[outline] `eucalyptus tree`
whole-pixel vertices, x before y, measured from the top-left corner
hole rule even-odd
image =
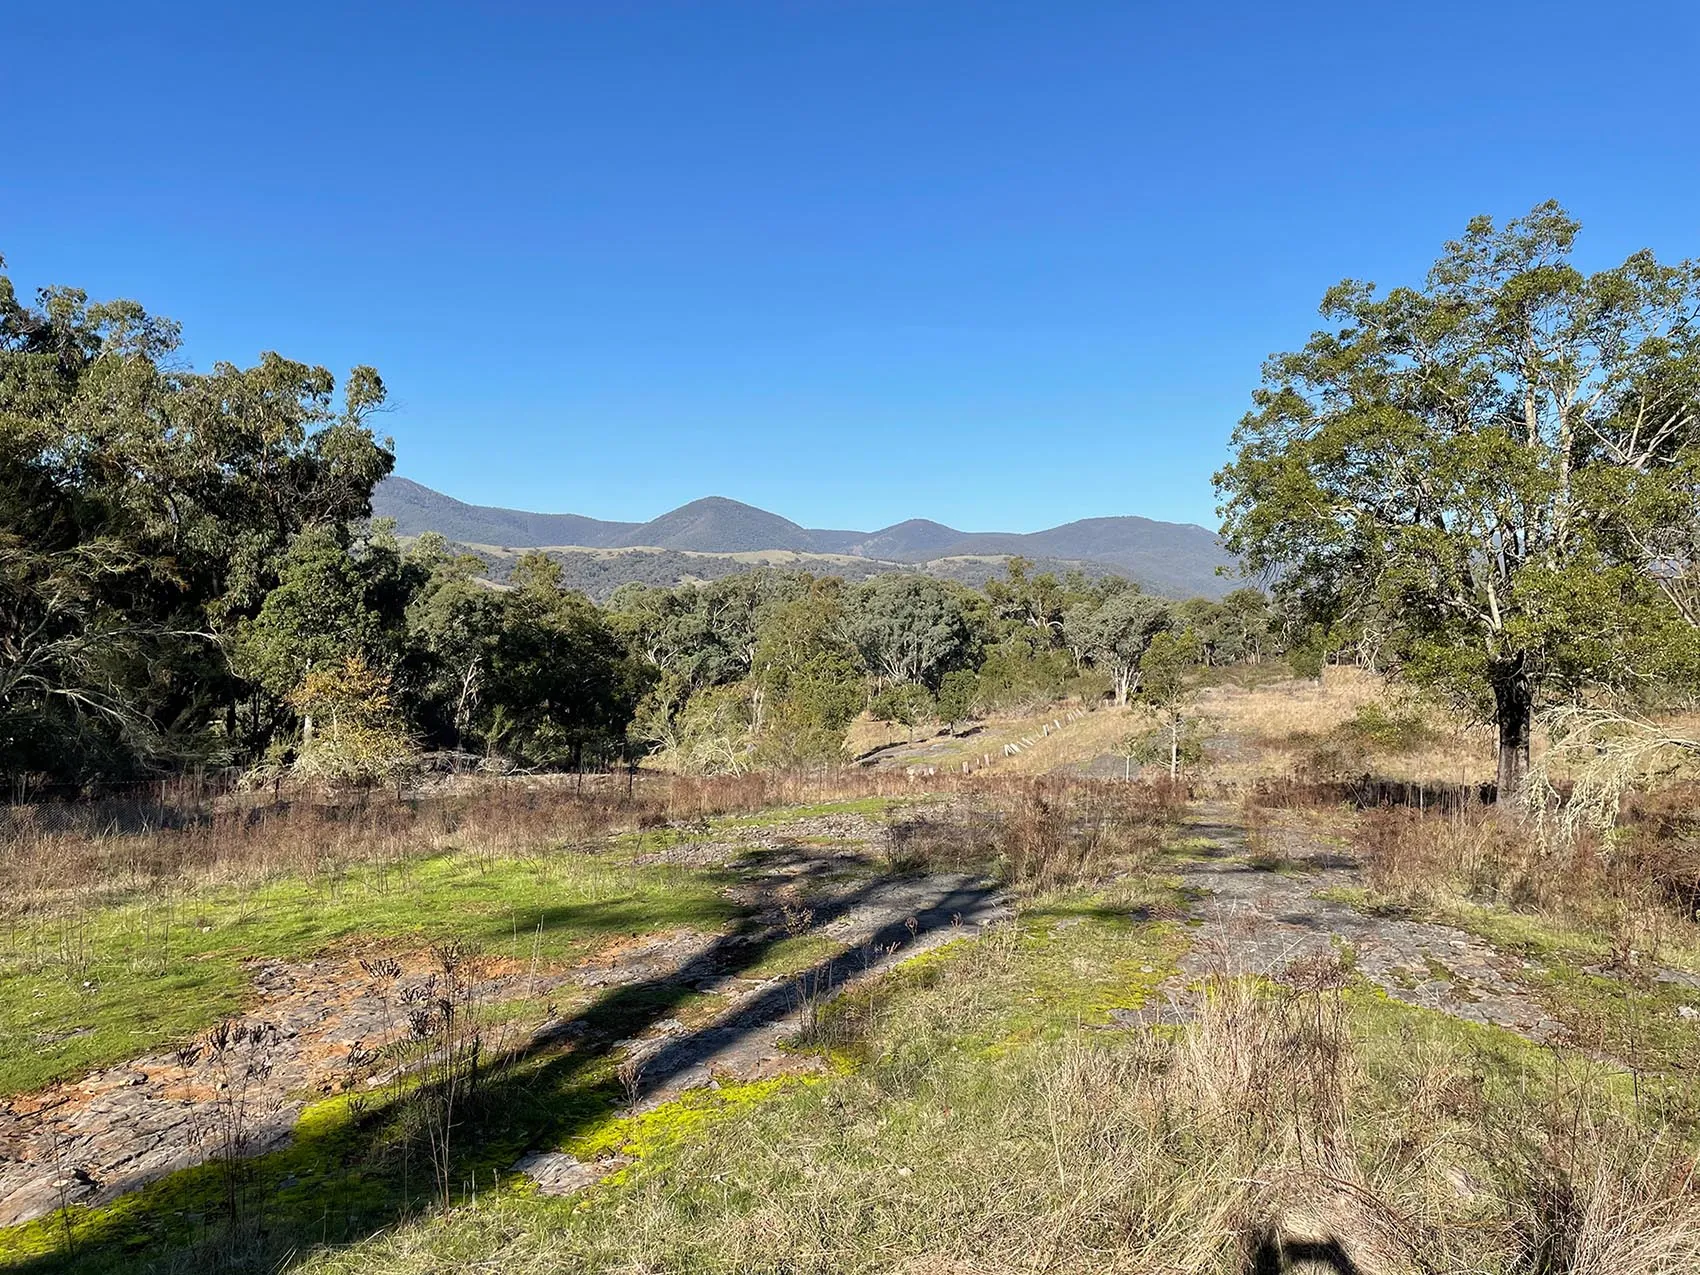
[[[1079,587],[1084,582],[1072,575],[1068,582],[1060,582],[1049,572],[1034,574],[1032,561],[1022,556],[1012,556],[1006,562],[1006,577],[1000,580],[994,577],[986,582],[985,591],[993,615],[1006,623],[1028,631],[1040,648],[1058,645],[1063,631],[1064,611],[1076,598],[1070,593],[1070,586]]]
[[[0,272],[0,763],[7,771],[112,775],[229,748],[244,687],[225,664],[226,640],[275,585],[282,552],[305,526],[339,524],[368,514],[371,487],[392,465],[390,451],[373,437],[366,420],[384,401],[383,383],[369,367],[351,372],[339,406],[330,372],[268,353],[249,369],[219,363],[208,374],[186,370],[178,361],[180,329],[132,301],[99,302],[75,288],[42,288],[33,306],[19,301],[10,279]]]
[[[505,596],[481,579],[485,564],[474,555],[449,553],[441,537],[429,532],[413,545],[408,558],[425,576],[407,602],[406,621],[410,657],[424,666],[421,672],[421,709],[433,728],[449,737],[456,747],[466,748],[475,732],[487,694],[493,661],[504,621]]]
[[[811,582],[807,593],[776,608],[763,624],[751,676],[752,727],[759,759],[779,766],[841,760],[848,726],[864,705],[864,682],[855,652],[845,638],[846,621],[843,582],[829,578]]]
[[[1328,325],[1296,352],[1273,356],[1235,437],[1236,457],[1216,477],[1229,547],[1322,625],[1374,616],[1397,671],[1477,710],[1497,728],[1499,791],[1517,790],[1528,768],[1533,712],[1551,699],[1633,691],[1653,675],[1688,676],[1695,642],[1670,584],[1692,576],[1694,549],[1700,272],[1692,262],[1664,266],[1644,250],[1607,269],[1587,274],[1571,260],[1579,224],[1551,202],[1501,226],[1479,216],[1444,251],[1420,286],[1387,290],[1350,279],[1327,291],[1320,310]]]
[[[1117,706],[1126,705],[1131,691],[1137,687],[1141,659],[1154,636],[1168,627],[1172,619],[1169,603],[1128,586],[1073,605],[1064,616],[1064,630],[1069,644],[1084,652],[1094,665],[1109,676]]]
[[[848,634],[872,675],[882,683],[913,683],[933,688],[945,673],[966,663],[971,656],[974,636],[968,612],[954,587],[935,578],[909,573],[897,573],[873,577],[855,590],[845,615]]]
[[[628,725],[648,678],[605,615],[580,592],[562,588],[560,565],[535,550],[520,557],[510,577],[511,590],[503,597],[502,626],[491,651],[481,730],[488,742],[529,765],[575,767],[623,749]]]

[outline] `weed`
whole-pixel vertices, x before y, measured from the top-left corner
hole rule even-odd
[[[264,1225],[264,1196],[259,1190],[251,1159],[278,1133],[273,1120],[281,1106],[281,1096],[268,1086],[279,1041],[279,1029],[271,1022],[225,1019],[194,1043],[179,1050],[176,1057],[186,1083],[194,1083],[204,1071],[214,1093],[205,1121],[192,1135],[216,1167],[222,1190],[229,1254],[239,1252]]]

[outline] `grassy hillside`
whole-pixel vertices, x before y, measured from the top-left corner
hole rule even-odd
[[[809,571],[819,575],[836,575],[852,582],[895,571],[912,571],[977,587],[1005,573],[1005,556],[949,557],[918,563],[881,561],[848,554],[771,550],[719,553],[640,547],[541,546],[544,552],[563,567],[563,586],[581,591],[596,601],[606,601],[621,584],[632,582],[664,586],[711,580],[761,567]],[[522,550],[485,544],[461,544],[457,546],[482,558],[488,565],[487,576],[498,583],[504,582]],[[1102,564],[1039,559],[1035,568],[1060,574],[1078,568],[1091,577],[1124,573]]]
[[[811,529],[750,505],[720,497],[700,499],[645,523],[609,522],[567,514],[537,514],[465,504],[405,479],[389,478],[374,493],[374,514],[394,519],[404,538],[434,531],[487,557],[498,580],[505,574],[504,564],[526,548],[545,548],[563,564],[569,584],[601,599],[628,580],[660,585],[715,578],[757,565],[792,565],[857,579],[892,570],[913,569],[975,585],[1001,573],[1008,555],[1034,558],[1043,570],[1083,569],[1090,575],[1117,574],[1131,578],[1150,591],[1173,597],[1218,597],[1236,585],[1235,578],[1216,574],[1231,563],[1214,533],[1197,526],[1130,517],[1087,519],[1036,533],[966,533],[926,519],[912,519],[875,532]],[[626,550],[615,557],[589,551]]]

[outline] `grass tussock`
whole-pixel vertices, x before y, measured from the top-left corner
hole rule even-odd
[[[989,870],[1025,896],[1088,885],[1115,873],[1147,866],[1165,831],[1184,804],[1184,792],[1165,784],[1109,784],[1056,777],[1034,779],[1006,776],[980,784],[971,800],[956,801],[942,810],[896,820],[890,828],[891,866],[894,870]]]
[[[939,977],[891,990],[889,1006],[875,1016],[861,1069],[749,1109],[649,1157],[623,1182],[572,1206],[513,1199],[400,1230],[379,1240],[307,1262],[308,1271],[425,1272],[485,1262],[514,1275],[596,1270],[641,1272],[1110,1271],[1239,1275],[1317,1258],[1366,1275],[1447,1271],[1563,1275],[1678,1275],[1700,1265],[1700,1199],[1691,1147],[1573,1082],[1569,1070],[1513,1077],[1473,1042],[1413,1014],[1399,1049],[1363,1049],[1356,1001],[1339,966],[1317,961],[1270,984],[1215,980],[1190,1027],[1107,1034],[1071,1033],[989,1048],[977,1043],[1020,945],[986,943]]]
[[[1410,809],[1381,809],[1364,813],[1357,838],[1369,887],[1379,896],[1419,910],[1442,911],[1457,903],[1538,915],[1578,932],[1605,936],[1611,944],[1612,964],[1625,973],[1636,973],[1663,959],[1683,960],[1700,948],[1695,885],[1700,882],[1700,846],[1689,833],[1649,821],[1627,827],[1609,839],[1587,836],[1553,843],[1491,809],[1477,807],[1426,815]]]

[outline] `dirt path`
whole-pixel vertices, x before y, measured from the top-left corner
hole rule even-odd
[[[630,1065],[645,1103],[654,1104],[720,1077],[757,1078],[801,1065],[778,1045],[801,1026],[808,1000],[1010,914],[1006,900],[983,883],[958,873],[893,879],[878,875],[874,843],[884,826],[856,816],[828,816],[755,830],[737,830],[668,848],[664,857],[681,867],[734,866],[738,883],[728,889],[745,919],[729,933],[657,932],[612,945],[574,967],[544,971],[509,962],[491,966],[476,995],[481,1003],[525,1001],[531,1015],[509,1025],[505,1047],[524,1053],[564,1046],[598,1049]],[[0,1102],[0,1227],[24,1223],[66,1203],[99,1205],[217,1154],[232,1099],[232,1071],[240,1085],[247,1154],[260,1154],[286,1142],[306,1104],[356,1080],[355,1058],[406,1032],[408,994],[431,977],[428,952],[391,956],[394,966],[342,951],[305,962],[255,961],[251,967],[255,1007],[232,1025],[263,1033],[264,1047],[235,1046],[221,1063],[206,1053],[162,1052],[98,1071],[81,1079]],[[702,993],[710,1014],[694,1027],[637,1011],[613,1019],[624,1032],[595,1039],[582,1015],[635,990]],[[787,939],[815,939],[828,954],[806,969],[763,974],[763,958]]]
[[[1196,893],[1194,941],[1169,988],[1174,1013],[1184,1017],[1195,994],[1188,988],[1209,974],[1272,975],[1316,955],[1337,955],[1396,999],[1470,1021],[1510,1029],[1538,1042],[1554,1039],[1561,1027],[1517,984],[1512,972],[1519,962],[1464,931],[1436,923],[1369,915],[1317,895],[1332,889],[1362,886],[1362,874],[1353,861],[1309,834],[1270,831],[1273,869],[1252,863],[1245,832],[1226,807],[1198,806],[1183,833],[1201,841],[1198,859],[1184,864],[1179,873],[1186,888]]]

